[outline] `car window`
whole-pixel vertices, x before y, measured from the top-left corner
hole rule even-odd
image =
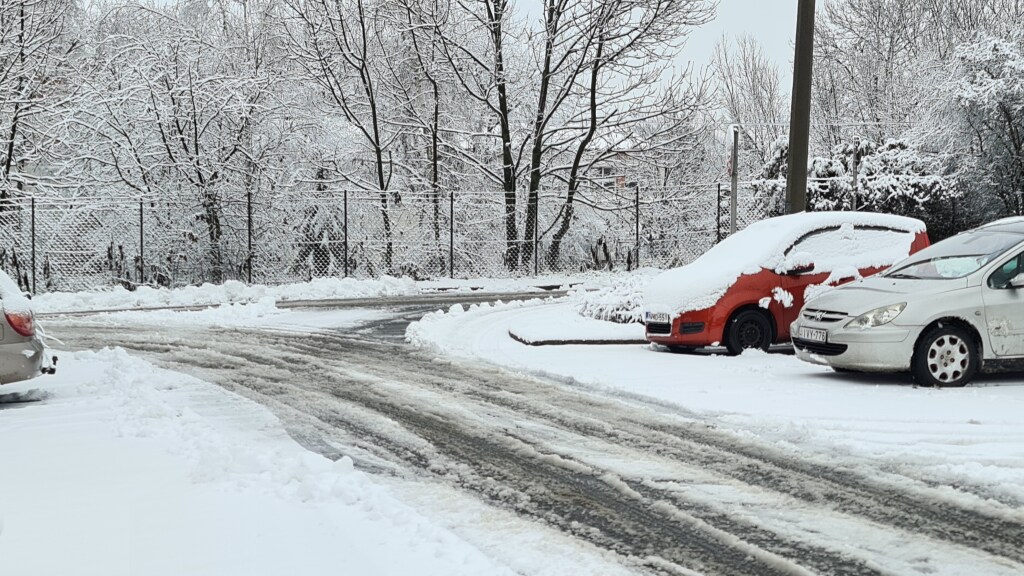
[[[997,289],[1008,288],[1009,281],[1016,276],[1021,273],[1022,265],[1024,261],[1024,254],[1018,254],[992,272],[989,277],[987,282],[989,287]]]
[[[912,232],[877,226],[854,226],[847,224],[841,226],[822,229],[810,233],[802,237],[787,250],[786,254],[805,252],[811,255],[815,266],[814,272],[834,270],[841,267],[851,266],[855,268],[861,268],[860,264],[865,261],[864,255],[883,252],[895,246],[906,245],[908,252],[914,236]]]
[[[886,277],[912,279],[950,279],[961,278],[973,273],[1010,250],[1024,239],[1021,234],[980,230],[976,230],[959,234],[934,244],[915,254],[910,258],[895,266],[885,273]]]

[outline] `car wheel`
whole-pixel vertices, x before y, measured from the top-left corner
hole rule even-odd
[[[746,349],[757,348],[767,351],[772,341],[772,329],[770,321],[763,313],[753,310],[744,310],[733,317],[728,326],[725,345],[730,355],[737,355]]]
[[[933,387],[961,387],[967,384],[974,376],[979,368],[980,360],[977,346],[972,336],[964,329],[954,325],[940,325],[930,330],[917,342],[912,363],[912,371],[914,379],[919,385]]]

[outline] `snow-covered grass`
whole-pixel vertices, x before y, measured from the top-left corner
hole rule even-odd
[[[309,282],[271,286],[255,284],[249,285],[233,280],[217,285],[209,283],[172,289],[165,289],[143,286],[131,291],[118,286],[105,290],[75,292],[57,292],[41,294],[35,297],[34,302],[37,312],[44,313],[120,309],[189,306],[199,306],[267,301],[302,300],[341,298],[356,298],[411,295],[419,293],[419,288],[415,282],[407,278],[395,278],[386,276],[378,279],[326,278],[315,279]]]
[[[303,449],[287,436],[276,419],[258,405],[182,374],[161,370],[118,349],[64,354],[58,376],[0,388],[0,394],[26,393],[35,388],[46,392],[45,402],[0,405],[0,573],[23,576],[65,574],[106,576],[336,574],[512,574],[510,570],[398,500],[387,490],[354,468],[349,457],[333,462]]]
[[[492,362],[523,373],[543,375],[609,390],[613,393],[656,399],[699,412],[720,427],[774,441],[804,455],[814,453],[827,460],[840,459],[846,463],[869,462],[880,469],[901,470],[914,476],[954,484],[977,484],[994,493],[1024,503],[1024,386],[1022,377],[987,377],[964,389],[915,389],[905,375],[839,375],[825,368],[804,363],[792,356],[750,351],[738,357],[673,354],[642,345],[620,346],[525,346],[509,338],[509,329],[528,330],[537,338],[558,333],[558,319],[574,310],[571,301],[518,303],[475,307],[461,313],[435,313],[408,327],[407,339],[416,345],[444,354]]]
[[[475,291],[498,293],[539,291],[539,287],[582,288],[599,288],[615,282],[620,276],[606,272],[588,272],[573,275],[557,274],[505,279],[441,279],[421,281],[387,276],[374,279],[336,278],[319,278],[306,282],[277,285],[246,284],[231,280],[219,285],[209,284],[168,289],[144,286],[131,291],[119,286],[110,288],[76,292],[53,292],[36,295],[33,302],[36,313],[50,313],[147,308],[209,306],[258,302],[265,306],[269,303],[303,300],[347,299],[413,295],[442,291],[468,292]]]

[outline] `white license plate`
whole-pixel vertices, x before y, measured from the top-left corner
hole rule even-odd
[[[669,323],[669,313],[647,313],[647,321],[654,323]]]
[[[799,337],[802,339],[821,342],[827,342],[827,331],[824,330],[801,327],[799,330]]]

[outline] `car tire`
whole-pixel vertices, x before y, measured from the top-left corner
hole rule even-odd
[[[915,381],[918,385],[930,387],[962,387],[971,381],[980,367],[980,354],[974,338],[967,330],[955,325],[940,325],[926,332],[917,342],[911,366],[911,370]]]
[[[756,348],[767,351],[773,341],[773,332],[770,320],[764,313],[754,310],[744,310],[733,316],[728,324],[725,340],[726,347],[730,355],[737,355],[746,349]]]

